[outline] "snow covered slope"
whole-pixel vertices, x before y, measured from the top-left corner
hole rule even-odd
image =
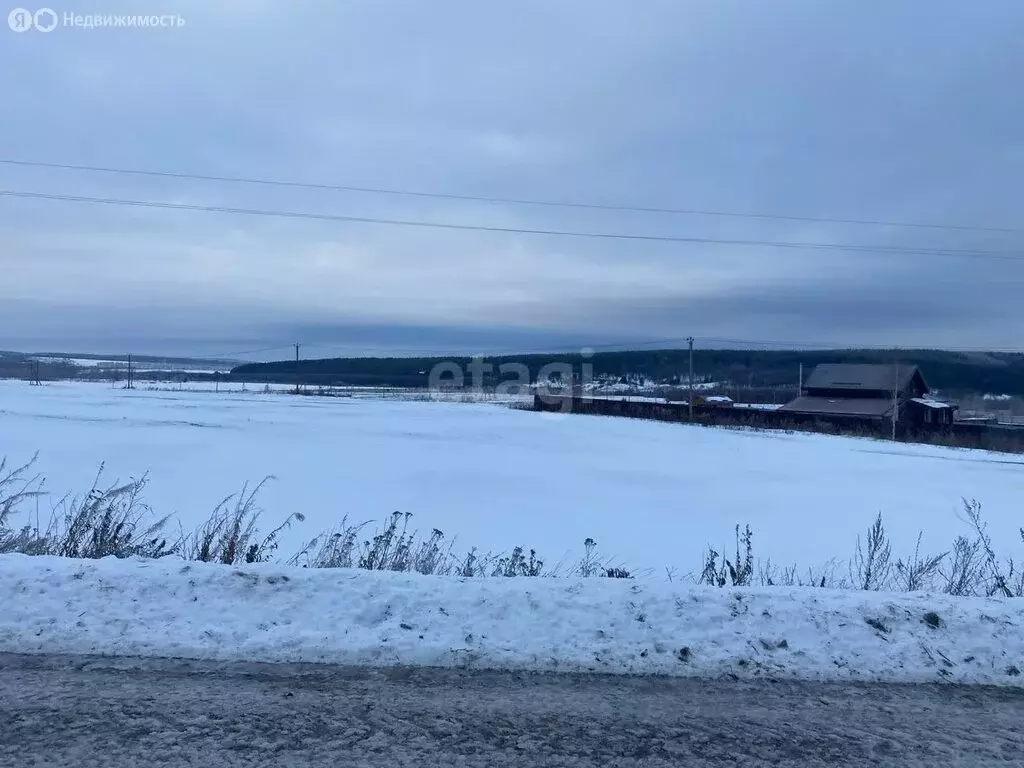
[[[102,654],[236,660],[327,662],[379,666],[408,665],[680,675],[900,681],[948,681],[1024,685],[1024,601],[799,589],[716,590],[608,579],[491,578],[475,580],[347,570],[310,570],[264,566],[231,567],[178,561],[83,561],[0,555],[0,652]]]

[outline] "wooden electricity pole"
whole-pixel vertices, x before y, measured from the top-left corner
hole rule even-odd
[[[133,389],[133,378],[132,359],[132,355],[128,353],[127,358],[127,389]]]
[[[899,402],[898,398],[899,386],[899,364],[897,360],[894,366],[893,408],[892,423],[892,439],[894,442],[897,438],[897,424],[899,416]]]
[[[687,337],[689,352],[689,377],[688,375],[689,387],[688,404],[689,418],[692,422],[693,418],[694,379],[694,361],[693,357],[694,337]]]
[[[295,349],[296,371],[296,377],[295,390],[294,394],[300,394],[300,386],[299,357],[299,350],[301,345],[298,343],[294,344]]]

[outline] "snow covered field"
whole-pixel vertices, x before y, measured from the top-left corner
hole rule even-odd
[[[215,362],[205,365],[192,361],[183,367],[181,361],[169,360],[150,360],[148,361],[134,361],[131,368],[138,373],[173,371],[180,374],[201,373],[212,373],[218,370],[225,370],[225,361]],[[127,358],[113,359],[82,358],[59,356],[35,356],[31,359],[44,363],[55,364],[85,368],[128,369]]]
[[[18,463],[40,451],[39,467],[53,495],[86,492],[101,461],[110,481],[151,473],[147,499],[159,515],[174,514],[187,528],[200,523],[223,497],[273,474],[261,497],[267,528],[300,511],[307,519],[285,533],[280,552],[289,555],[303,542],[349,515],[350,521],[381,520],[394,510],[414,513],[413,522],[425,533],[437,526],[461,546],[505,551],[518,544],[535,548],[549,563],[580,556],[585,537],[595,538],[600,551],[633,569],[649,568],[659,580],[668,565],[683,573],[698,569],[706,546],[732,547],[732,526],[749,523],[753,527],[755,555],[783,565],[817,566],[834,557],[846,562],[867,525],[880,510],[894,543],[893,558],[909,553],[920,530],[925,551],[944,551],[965,527],[960,518],[962,496],[979,499],[1001,557],[1024,555],[1017,528],[1024,523],[1024,459],[1012,456],[828,436],[711,429],[674,424],[514,411],[497,405],[305,397],[257,393],[126,391],[99,384],[59,383],[35,387],[19,382],[0,382],[0,455]]]
[[[0,652],[149,656],[218,660],[318,662],[379,666],[410,665],[550,671],[578,671],[746,678],[761,677],[908,682],[937,681],[1024,686],[1024,601],[799,589],[723,590],[614,579],[467,579],[333,569],[306,570],[268,565],[233,567],[177,561],[77,560],[9,555],[0,558]]]

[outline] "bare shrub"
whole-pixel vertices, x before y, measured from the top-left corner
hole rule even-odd
[[[587,537],[584,542],[584,556],[577,569],[577,574],[585,578],[589,578],[596,575],[602,567],[597,554],[597,545],[594,539]]]
[[[7,525],[10,515],[26,501],[43,495],[41,490],[43,483],[42,477],[38,474],[29,475],[38,458],[36,453],[28,462],[22,465],[8,468],[6,457],[0,460],[0,530]]]
[[[1024,597],[1024,566],[1020,566],[1016,568],[1016,573],[1014,573],[1014,565],[1011,559],[1010,572],[1008,576],[1010,581],[1010,585],[1015,597]],[[1022,542],[1024,542],[1024,526],[1019,529]]]
[[[502,555],[489,552],[481,554],[474,546],[461,558],[452,555],[450,561],[452,567],[451,574],[462,578],[488,577],[494,571],[497,561]]]
[[[450,571],[449,564],[451,559],[450,554],[450,546],[446,551],[442,545],[444,535],[442,531],[435,528],[427,539],[410,549],[411,556],[408,561],[415,572],[428,575],[446,573]]]
[[[450,546],[444,546],[444,533],[435,528],[426,539],[419,539],[416,532],[407,530],[412,513],[395,512],[390,516],[383,529],[378,529],[369,540],[358,543],[360,533],[369,523],[350,525],[345,517],[339,526],[318,536],[305,545],[289,562],[313,568],[358,568],[366,570],[413,572],[430,575],[447,575],[457,570]],[[472,570],[474,565],[468,564],[467,569]]]
[[[313,568],[354,568],[359,532],[366,523],[357,526],[349,525],[345,517],[338,526],[321,534],[310,541],[295,555],[289,560],[290,564]]]
[[[736,545],[736,556],[733,562],[726,560],[727,569],[733,586],[748,586],[752,583],[754,564],[752,549],[752,532],[749,523],[741,534],[739,524],[735,527]],[[741,554],[741,544],[744,550]]]
[[[29,555],[43,555],[50,554],[50,541],[45,532],[27,524],[18,530],[0,528],[0,555],[14,553]]]
[[[759,586],[794,586],[796,583],[796,566],[781,568],[772,562],[770,558],[766,560],[758,562],[758,573],[757,578]]]
[[[434,574],[443,570],[448,556],[442,551],[443,532],[435,528],[427,539],[418,542],[416,532],[407,530],[413,513],[403,513],[395,511],[385,527],[374,535],[371,540],[364,542],[362,552],[357,563],[358,568],[369,570],[412,571],[427,574]]]
[[[723,587],[726,582],[724,563],[720,568],[718,561],[719,554],[714,548],[710,547],[704,557],[703,566],[697,583],[703,585]]]
[[[395,511],[392,515],[385,528],[374,535],[370,541],[364,542],[362,554],[358,561],[357,567],[367,570],[408,570],[408,554],[411,548],[413,537],[407,530],[411,514]],[[401,520],[402,526],[401,532],[398,527]]]
[[[698,584],[723,587],[728,583],[732,586],[749,586],[753,583],[755,563],[752,548],[752,530],[748,524],[742,532],[738,523],[735,527],[735,540],[736,552],[735,559],[731,561],[712,547],[709,548],[704,557],[701,573],[697,580]],[[767,581],[770,576],[762,575]]]
[[[37,499],[42,496],[43,478],[39,475],[30,473],[38,457],[37,453],[25,464],[9,468],[6,459],[0,460],[0,553],[45,554],[48,545],[45,533],[40,531],[38,519],[35,526],[25,523],[18,531],[7,527],[16,512],[20,512],[23,504],[28,501]]]
[[[940,571],[944,581],[943,591],[947,594],[958,596],[968,596],[977,594],[984,577],[984,567],[980,540],[971,540],[964,536],[958,536],[954,543],[951,560],[948,566]]]
[[[939,569],[943,591],[954,596],[972,596],[976,595],[1009,597],[1024,596],[1024,579],[1017,564],[1011,558],[1005,565],[1001,564],[995,553],[982,516],[981,505],[976,501],[963,499],[964,521],[973,531],[974,537],[957,536],[948,563]]]
[[[797,578],[797,586],[836,589],[852,589],[851,582],[844,578],[838,577],[837,574],[842,564],[837,559],[832,559],[817,568],[808,567],[805,576]]]
[[[516,546],[508,556],[500,557],[492,571],[492,576],[513,577],[537,577],[542,574],[543,562],[537,556],[535,550],[531,549],[527,559],[521,546]]]
[[[173,554],[175,549],[162,534],[170,517],[163,517],[151,522],[152,510],[141,498],[147,483],[147,476],[120,485],[116,483],[102,490],[99,485],[103,470],[102,464],[90,490],[83,499],[61,500],[57,508],[62,523],[52,525],[47,533],[47,553],[64,557],[91,559],[113,556],[120,558],[135,556],[147,558],[158,558]]]
[[[899,589],[910,592],[928,589],[933,586],[940,567],[949,552],[931,556],[920,556],[920,547],[923,533],[919,533],[913,554],[906,560],[901,559],[896,562],[895,567],[896,575],[894,580]]]
[[[981,504],[975,500],[968,500],[964,498],[963,503],[965,513],[969,522],[976,534],[976,539],[982,553],[984,562],[984,591],[987,596],[999,595],[1005,597],[1013,597],[1014,593],[1010,586],[1014,576],[1015,564],[1011,559],[1007,564],[1008,573],[1004,571],[1003,567],[996,556],[992,546],[991,539],[987,532],[987,525],[983,520],[981,514]]]
[[[262,538],[257,525],[263,510],[256,504],[256,497],[266,483],[273,478],[269,476],[249,491],[247,483],[238,495],[228,496],[219,503],[206,521],[192,533],[182,537],[177,549],[185,560],[226,564],[268,562],[278,547],[278,536],[295,521],[302,522],[305,517],[300,513],[291,513],[282,524]]]
[[[615,578],[633,578],[632,572],[621,565],[612,565],[612,560],[599,554],[596,541],[589,536],[584,542],[584,554],[579,564],[569,570],[567,575],[588,578],[594,577]],[[561,570],[557,565],[555,570]]]
[[[963,499],[964,521],[973,531],[974,537],[960,536],[955,540],[949,564],[939,570],[943,581],[943,592],[957,596],[977,596],[1024,597],[1024,568],[1011,558],[1003,564],[996,555],[983,517],[981,504],[975,500]],[[1021,537],[1024,541],[1024,529],[1020,529]]]
[[[487,566],[486,562],[482,564],[475,548],[471,548],[456,570],[457,575],[464,578],[470,578],[485,575]]]
[[[879,513],[867,534],[866,544],[862,544],[860,537],[858,536],[856,549],[851,567],[851,579],[858,589],[876,591],[885,589],[889,582],[891,571],[891,548],[882,521],[881,513]]]

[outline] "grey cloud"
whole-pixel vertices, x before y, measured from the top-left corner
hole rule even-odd
[[[1020,178],[1024,177],[1024,107],[1012,96],[1024,59],[1019,42],[1024,10],[1016,0],[919,5],[811,2],[525,2],[502,5],[474,2],[210,3],[175,2],[188,24],[176,31],[57,30],[47,37],[10,34],[0,49],[0,67],[17,74],[0,106],[0,138],[17,158],[505,196],[879,219],[1010,225],[1020,221]],[[1022,262],[598,241],[448,232],[4,199],[0,202],[0,317],[6,339],[67,338],[69,344],[122,340],[118,312],[135,317],[133,344],[176,337],[200,345],[211,336],[248,344],[307,333],[326,344],[432,348],[516,344],[545,347],[550,340],[644,340],[692,333],[783,340],[819,336],[866,343],[1001,345],[1024,318],[1018,297]],[[0,188],[522,227],[1001,250],[1024,256],[1024,236],[726,218],[581,211],[0,167]],[[110,2],[101,13],[138,12],[134,4]]]

